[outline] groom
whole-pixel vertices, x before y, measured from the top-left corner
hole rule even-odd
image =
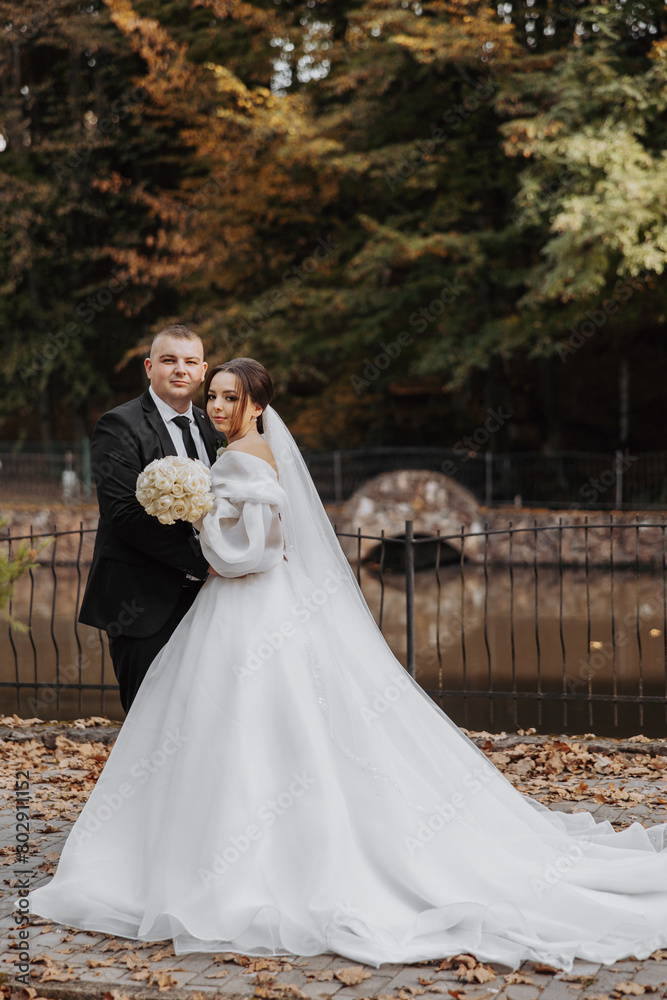
[[[137,476],[151,461],[171,454],[198,458],[209,467],[215,459],[216,439],[206,423],[203,411],[191,404],[204,379],[207,366],[200,337],[183,325],[168,326],[155,336],[145,366],[150,385],[142,395],[103,414],[95,426],[91,444],[92,471],[97,488],[100,515],[91,566],[78,621],[106,631],[123,707],[127,712],[150,665],[190,607],[209,570],[192,525],[181,520],[166,526],[144,511],[135,495]]]

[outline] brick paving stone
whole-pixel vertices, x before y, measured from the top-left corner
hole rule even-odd
[[[503,991],[509,1000],[536,1000],[539,994],[539,987],[534,987],[527,984],[508,984]]]
[[[271,973],[277,983],[293,983],[300,988],[308,984],[308,980],[304,969],[294,967],[293,969],[283,971],[279,973]],[[247,978],[254,983],[254,974]]]
[[[408,986],[422,986],[418,979],[418,975],[425,979],[438,979],[440,975],[436,976],[434,970],[413,965],[405,965],[400,967],[393,977],[389,982],[387,993],[397,990],[404,989]]]
[[[201,986],[208,986],[215,985],[218,992],[225,994],[240,994],[252,996],[254,988],[248,977],[243,977],[240,972],[236,974],[230,973],[230,975],[221,979],[206,979],[206,972],[202,972],[193,977],[188,984],[189,989],[199,988]]]
[[[434,970],[426,970],[426,974],[427,978],[434,978],[438,980],[438,982],[443,981],[447,981],[451,983],[459,983],[455,970],[452,969],[448,970],[438,971]],[[501,969],[505,969],[505,967],[500,967],[495,962],[493,966],[496,971],[500,971]]]
[[[169,955],[157,961],[153,961],[150,954],[138,952],[139,956],[153,970],[167,971],[173,968],[182,968],[190,971],[194,974],[198,974],[215,964],[218,969],[222,966],[213,962],[213,953],[203,952],[196,952],[179,955]]]
[[[338,993],[338,990],[343,986],[338,980],[328,981],[313,981],[301,988],[308,996],[318,1000],[318,998],[328,998]]]
[[[390,982],[392,981],[389,976],[385,977],[374,973],[371,977],[358,984],[350,986],[340,983],[341,989],[335,995],[337,1000],[354,1000],[354,998],[371,997],[391,992]]]
[[[63,941],[63,947],[72,947],[76,949],[89,949],[101,946],[105,939],[103,935],[84,931],[80,931],[69,941]]]
[[[630,969],[626,972],[612,972],[609,968],[603,967],[597,975],[594,982],[589,986],[586,987],[586,993],[606,993],[608,996],[614,988],[615,989],[617,983],[621,983],[635,977],[634,969]]]
[[[308,968],[309,971],[319,971],[327,968],[335,961],[343,961],[340,956],[330,953],[325,953],[320,955],[304,957],[299,964],[303,963],[303,966]]]
[[[658,985],[667,984],[667,961],[649,961],[642,963],[641,967],[634,977],[636,982],[646,985]]]
[[[185,966],[177,965],[170,968],[157,965],[151,967],[151,978],[164,975],[173,981],[172,985],[178,987],[188,984],[199,975],[199,970],[188,970]],[[139,980],[140,984],[148,980]]]
[[[51,953],[57,947],[61,946],[62,942],[62,933],[54,930],[49,931],[30,938],[31,949],[32,955],[41,954],[45,952]]]
[[[534,971],[533,963],[529,962],[525,962],[519,969],[532,979],[537,987],[541,990],[553,980],[553,974],[543,973],[538,973]]]
[[[221,977],[220,982],[223,978],[227,978],[239,974],[242,970],[238,965],[231,963],[225,963],[218,961],[214,961],[215,956],[211,953],[206,953],[205,956],[208,960],[208,964],[202,967],[198,972],[198,977],[204,976],[211,973],[226,971],[228,975],[227,977]]]
[[[570,975],[587,976],[594,976],[604,967],[599,963],[593,963],[580,959],[575,959]],[[555,978],[559,978],[559,974],[557,973]]]
[[[465,991],[465,1000],[474,1000],[479,997],[487,997],[492,990],[501,990],[496,984],[498,980],[482,984],[475,984],[459,983],[457,988]]]
[[[390,979],[387,992],[389,992],[408,987],[418,987],[422,985],[418,982],[418,977],[433,979],[437,981],[446,981],[443,973],[436,973],[434,969],[427,968],[411,965],[401,966],[399,971]],[[470,988],[466,983],[465,988],[468,997]],[[455,978],[450,970],[451,979]],[[380,971],[384,968],[381,966]]]
[[[402,970],[406,968],[405,964],[397,963],[382,963],[379,967],[375,967],[369,964],[364,966],[367,970],[382,976],[388,976],[391,980]],[[410,965],[409,968],[415,969],[417,973],[429,978],[436,978],[435,966]]]
[[[606,820],[613,822],[625,817],[625,810],[620,807],[607,804],[601,804],[596,814],[596,821],[599,822]]]
[[[122,983],[129,982],[129,971],[122,972],[120,969],[109,968],[84,971],[72,970],[77,972],[77,978],[73,982],[90,982],[91,984],[106,983]],[[30,973],[31,979],[31,985],[35,986],[38,990],[39,996],[39,985],[41,977],[45,971],[45,967],[41,965],[32,968]],[[67,980],[62,985],[64,989],[68,982],[72,982],[72,980]],[[48,986],[53,986],[55,981],[48,981]],[[63,964],[61,969],[65,970],[65,964]]]
[[[575,1000],[576,992],[569,989],[569,984],[567,982],[554,978],[541,992],[540,996],[541,1000]],[[590,990],[591,994],[598,991]]]

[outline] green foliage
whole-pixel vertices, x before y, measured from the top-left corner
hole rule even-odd
[[[24,541],[20,543],[15,554],[11,559],[6,552],[0,550],[0,618],[8,622],[11,627],[23,632],[27,632],[27,626],[13,618],[9,613],[8,608],[16,582],[27,572],[38,568],[40,564],[36,561],[39,553],[53,541],[52,537],[42,540],[35,545]],[[0,520],[0,528],[5,524],[7,520]]]
[[[136,360],[159,325],[176,319],[197,325],[213,363],[241,352],[259,357],[273,372],[286,415],[309,448],[384,442],[441,441],[440,425],[451,416],[469,422],[480,407],[472,392],[481,371],[489,386],[514,363],[534,365],[538,381],[549,358],[560,364],[573,327],[615,293],[618,282],[641,279],[622,309],[607,318],[598,340],[611,352],[661,335],[667,303],[660,280],[667,256],[666,16],[660,0],[635,0],[603,7],[580,0],[532,0],[500,5],[483,0],[318,0],[194,0],[156,4],[143,0],[59,0],[39,26],[40,0],[0,1],[7,29],[0,61],[7,148],[0,156],[0,257],[3,411],[29,428],[36,407],[45,437],[64,402],[73,416],[73,432],[88,429],[97,411],[139,390]],[[420,413],[406,421],[401,393],[423,385],[431,392]],[[376,365],[388,345],[391,365]]]

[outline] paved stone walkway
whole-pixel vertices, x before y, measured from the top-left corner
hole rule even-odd
[[[98,933],[73,931],[34,916],[29,927],[30,992],[15,981],[19,940],[13,916],[13,899],[16,895],[15,866],[12,855],[15,835],[13,802],[0,804],[0,855],[12,862],[5,871],[4,892],[0,905],[0,928],[4,945],[0,957],[0,990],[6,1000],[46,997],[61,1000],[115,1000],[165,997],[171,1000],[240,1000],[245,997],[272,1000],[382,998],[388,1000],[409,1000],[420,995],[429,1000],[444,996],[446,1000],[549,1000],[619,1000],[648,993],[667,998],[667,950],[644,962],[629,958],[610,967],[578,961],[568,974],[525,962],[517,974],[495,964],[489,981],[476,982],[476,971],[460,963],[435,962],[406,965],[359,966],[335,954],[310,958],[250,959],[230,953],[195,953],[175,957],[171,943],[146,944]],[[30,888],[49,880],[74,818],[32,822],[30,869],[38,872]],[[564,800],[551,806],[568,811],[588,806],[598,820],[607,819],[621,827],[636,818],[648,825],[667,821],[667,807],[628,806]],[[632,787],[650,799],[656,790],[655,781],[632,780]],[[34,781],[48,784],[48,773]]]

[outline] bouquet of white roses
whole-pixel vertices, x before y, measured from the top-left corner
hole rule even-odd
[[[172,524],[177,520],[182,520],[192,523],[210,511],[214,504],[215,497],[211,490],[211,477],[208,468],[198,459],[185,458],[177,456],[170,456],[152,461],[138,476],[135,496],[148,513],[157,517],[162,524]]]

